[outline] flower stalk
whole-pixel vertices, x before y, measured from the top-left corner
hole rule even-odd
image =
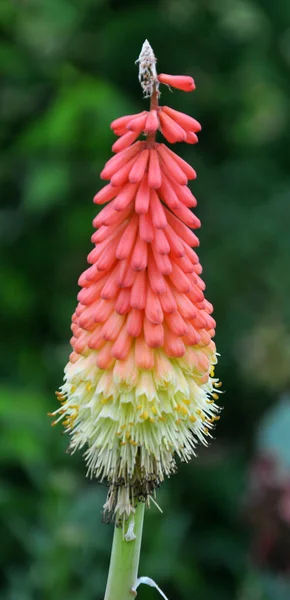
[[[132,600],[137,594],[132,590],[137,580],[141,545],[145,505],[145,502],[138,502],[134,515],[126,522],[125,527],[128,531],[124,531],[124,527],[115,525],[110,564],[105,596],[104,600]]]

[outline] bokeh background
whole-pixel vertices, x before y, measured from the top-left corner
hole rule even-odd
[[[202,219],[200,256],[207,285],[207,297],[214,303],[220,359],[218,373],[224,384],[223,413],[210,449],[199,451],[199,458],[189,465],[181,465],[178,475],[167,481],[157,495],[164,514],[153,508],[147,513],[140,573],[155,578],[171,600],[285,600],[289,598],[290,542],[290,307],[289,303],[290,205],[290,0],[98,0],[2,0],[0,7],[1,45],[1,205],[0,226],[1,248],[1,314],[0,457],[1,461],[0,512],[1,599],[6,600],[99,600],[103,598],[113,527],[101,523],[101,509],[107,490],[86,478],[82,458],[65,454],[67,441],[59,428],[51,429],[46,413],[56,408],[54,390],[60,385],[69,350],[70,318],[75,306],[78,276],[85,268],[96,208],[90,200],[100,187],[99,174],[110,153],[114,137],[108,125],[113,118],[143,109],[148,103],[142,99],[134,62],[146,37],[151,43],[158,58],[159,71],[194,76],[198,88],[192,95],[163,88],[162,102],[196,117],[204,125],[198,146],[178,145],[177,151],[197,169],[199,179],[191,186],[199,202],[196,214]],[[142,585],[138,598],[153,600],[158,592]]]

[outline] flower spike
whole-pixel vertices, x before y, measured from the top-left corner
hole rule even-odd
[[[167,106],[159,106],[159,82],[190,92],[195,87],[192,78],[183,76],[157,75],[155,54],[146,39],[139,57],[139,78],[145,97],[151,97],[150,110],[116,119],[110,126],[119,139],[113,145],[114,155],[105,165],[100,178],[109,182],[94,196],[94,203],[106,205],[94,219],[93,249],[88,256],[89,267],[79,278],[78,304],[72,319],[72,353],[65,371],[65,379],[58,396],[62,406],[54,412],[55,422],[62,421],[70,439],[71,452],[83,449],[89,475],[107,483],[110,488],[104,510],[125,520],[134,511],[136,499],[148,499],[163,480],[176,470],[176,457],[187,462],[194,455],[197,443],[207,444],[219,415],[218,399],[219,385],[213,369],[217,359],[214,341],[215,322],[211,315],[213,306],[204,297],[205,285],[200,275],[202,271],[195,248],[200,244],[194,230],[200,227],[200,222],[190,209],[196,206],[196,200],[186,183],[196,177],[195,170],[162,142],[155,141],[158,129],[171,144],[180,141],[194,143],[201,126],[195,119]]]

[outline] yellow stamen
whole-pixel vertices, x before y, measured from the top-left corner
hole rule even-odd
[[[63,421],[63,425],[66,426],[71,427],[69,428],[73,429],[75,420],[76,420],[77,414],[77,413],[74,415],[70,415],[64,420]]]
[[[204,420],[205,422],[206,418],[204,414],[201,410],[197,409],[199,410],[196,410],[196,412],[200,417],[203,422]]]
[[[142,412],[144,413],[141,413],[140,417],[145,420],[149,419],[148,418],[148,413],[145,411]]]

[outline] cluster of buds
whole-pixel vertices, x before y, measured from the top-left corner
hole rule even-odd
[[[196,200],[186,183],[196,177],[194,169],[165,145],[156,141],[157,129],[171,143],[182,141],[192,144],[198,140],[196,134],[201,128],[197,120],[166,106],[158,106],[159,82],[187,91],[194,89],[193,78],[184,76],[157,75],[153,51],[151,57],[153,63],[148,65],[148,48],[145,41],[146,69],[142,52],[138,60],[143,91],[152,98],[150,110],[116,119],[111,126],[118,139],[111,148],[115,154],[106,164],[100,177],[110,182],[93,197],[96,204],[106,204],[93,221],[96,230],[92,237],[94,247],[88,257],[89,267],[79,278],[78,305],[72,319],[72,353],[65,371],[65,381],[58,396],[62,406],[54,413],[56,421],[62,420],[71,438],[70,451],[84,448],[89,474],[107,483],[109,490],[105,510],[127,519],[137,500],[147,499],[164,478],[176,470],[175,457],[187,461],[194,455],[197,441],[206,444],[220,412],[216,403],[220,385],[214,375],[214,366],[217,360],[214,341],[215,321],[211,315],[213,307],[204,297],[205,284],[200,276],[202,269],[194,248],[200,244],[192,229],[200,228],[200,222],[190,209],[196,206]]]
[[[143,111],[139,113],[122,117],[112,122],[111,127],[116,135],[121,137],[115,143],[111,149],[115,152],[119,152],[125,149],[131,144],[143,133],[147,136],[153,135],[159,130],[169,143],[184,142],[191,144],[197,143],[198,139],[196,133],[200,131],[201,127],[199,123],[193,118],[181,112],[175,110],[167,106],[157,106],[148,111]]]

